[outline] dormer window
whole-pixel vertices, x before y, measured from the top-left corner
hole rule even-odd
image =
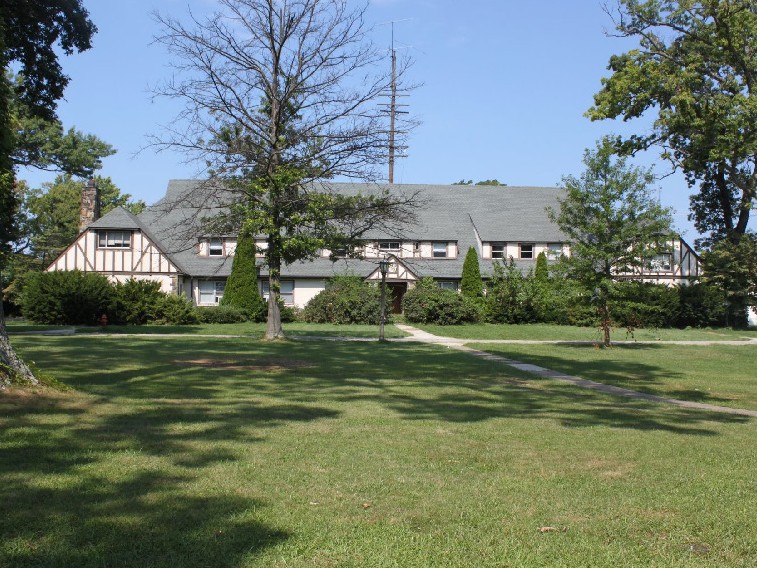
[[[209,256],[223,256],[224,250],[223,243],[223,239],[219,238],[210,238],[209,241],[209,245],[208,252]]]
[[[433,246],[433,258],[447,258],[447,242],[434,242],[432,246]]]
[[[503,243],[493,243],[491,246],[491,258],[496,259],[504,259],[505,255],[506,245]]]
[[[131,231],[121,231],[107,230],[107,231],[98,231],[98,248],[131,248]]]

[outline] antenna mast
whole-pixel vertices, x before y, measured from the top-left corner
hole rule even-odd
[[[398,106],[403,107],[408,105],[397,105],[397,97],[402,95],[397,95],[396,49],[394,45],[394,23],[400,21],[406,20],[396,20],[391,22],[391,28],[391,79],[390,92],[383,95],[389,97],[390,101],[388,105],[384,103],[383,106],[387,106],[390,117],[390,122],[388,156],[389,167],[388,176],[388,184],[394,184],[394,171],[395,153],[397,148],[395,139],[397,131],[396,128],[396,114],[408,114],[407,111],[398,110]]]

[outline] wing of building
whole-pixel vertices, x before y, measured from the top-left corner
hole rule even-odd
[[[419,205],[415,221],[395,233],[367,233],[360,259],[332,259],[331,251],[323,250],[316,259],[285,265],[282,269],[281,293],[286,304],[302,307],[326,285],[327,279],[337,275],[356,275],[369,280],[379,280],[378,261],[387,257],[391,262],[387,278],[397,312],[404,293],[422,277],[432,277],[442,287],[457,289],[461,278],[464,258],[470,246],[477,251],[483,278],[491,277],[494,261],[511,258],[525,272],[534,266],[538,254],[543,251],[551,261],[571,252],[566,237],[548,217],[546,208],[559,209],[560,188],[433,185],[395,185],[389,186],[390,192],[415,196]],[[186,295],[198,305],[216,305],[222,296],[226,280],[230,273],[237,238],[235,234],[205,234],[198,221],[223,211],[219,189],[195,180],[174,180],[169,182],[166,196],[137,216],[119,207],[81,228],[80,236],[48,267],[49,271],[74,269],[103,273],[115,281],[131,278],[158,280],[164,291]],[[668,284],[685,284],[700,274],[700,258],[686,242],[676,237],[668,240],[669,252],[654,258],[636,273],[618,276]],[[369,193],[385,190],[385,186],[334,183],[328,189],[344,194]],[[267,273],[260,254],[259,286],[263,295],[267,295]],[[92,202],[90,183],[85,189],[84,209]],[[81,217],[87,223],[93,216],[83,209]],[[265,249],[265,239],[260,238],[257,245]]]

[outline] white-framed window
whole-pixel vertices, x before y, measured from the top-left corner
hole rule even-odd
[[[210,238],[208,244],[208,256],[223,256],[224,252],[224,244],[222,238]]]
[[[534,245],[531,243],[519,243],[519,259],[534,259]]]
[[[438,280],[437,284],[439,288],[444,289],[452,290],[457,292],[459,288],[459,283],[456,281],[452,281]]]
[[[217,305],[223,296],[225,287],[225,281],[201,280],[199,283],[199,305]]]
[[[131,248],[131,231],[124,231],[108,230],[106,231],[98,231],[98,248]]]
[[[445,258],[448,256],[447,252],[447,248],[448,242],[432,242],[432,253],[434,258]]]
[[[551,260],[558,260],[562,255],[562,243],[548,243],[547,258]]]
[[[654,256],[650,259],[649,263],[649,267],[651,271],[660,272],[668,272],[672,271],[672,253],[663,253]]]
[[[378,244],[378,249],[381,251],[392,252],[396,252],[400,251],[401,245],[400,241],[380,241]]]
[[[504,243],[492,243],[491,248],[491,259],[505,259],[506,246]]]
[[[294,280],[280,280],[280,296],[285,305],[294,305]],[[261,282],[261,291],[263,298],[267,301],[269,297],[270,287],[268,279]]]

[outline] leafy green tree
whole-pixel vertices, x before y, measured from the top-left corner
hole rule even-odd
[[[720,241],[713,246],[710,251],[703,253],[704,272],[702,278],[702,282],[716,287],[725,292],[727,305],[727,324],[736,327],[745,327],[747,323],[747,306],[752,305],[757,305],[757,236],[748,232],[736,245],[727,240]]]
[[[19,97],[15,96],[10,99],[10,110],[15,138],[11,159],[16,166],[27,167],[49,171],[61,171],[78,177],[90,177],[94,172],[102,167],[102,159],[117,152],[113,147],[92,134],[86,134],[73,128],[65,130],[60,120],[55,117],[40,116]],[[8,81],[17,87],[14,92],[18,92],[23,82],[23,76],[8,74]]]
[[[565,197],[559,200],[560,210],[548,209],[549,216],[569,238],[571,243],[571,255],[560,260],[566,265],[568,274],[582,282],[588,289],[593,290],[603,332],[605,345],[610,346],[611,319],[610,306],[614,278],[619,274],[628,273],[642,266],[646,258],[662,252],[671,233],[671,211],[661,206],[653,195],[651,185],[654,179],[651,171],[627,165],[626,157],[616,157],[612,137],[605,137],[597,143],[595,150],[585,150],[583,161],[586,169],[579,177],[564,176]]]
[[[258,321],[264,319],[266,306],[264,301],[258,289],[258,268],[256,264],[256,249],[254,237],[249,231],[240,231],[234,255],[231,274],[227,280],[221,305],[235,307],[245,314],[248,318]]]
[[[283,337],[279,300],[281,264],[315,258],[322,248],[352,250],[366,232],[373,229],[395,229],[411,219],[415,195],[397,197],[379,189],[367,195],[343,195],[331,190],[328,181],[338,176],[355,179],[378,180],[382,176],[388,152],[388,122],[377,100],[393,86],[386,51],[373,47],[364,24],[363,9],[352,10],[347,0],[302,0],[282,3],[272,0],[219,0],[220,12],[202,20],[193,17],[190,27],[170,17],[156,16],[164,31],[157,38],[176,58],[176,76],[157,90],[157,94],[181,100],[185,105],[182,113],[155,145],[178,148],[208,164],[210,183],[201,189],[218,188],[216,196],[223,203],[233,202],[229,216],[214,218],[209,230],[226,225],[231,231],[243,226],[267,237],[267,247],[261,250],[268,270],[270,290],[265,338]],[[400,63],[397,72],[400,86],[406,65]],[[396,130],[407,133],[407,126]]]
[[[10,100],[15,94],[26,105],[31,115],[54,119],[57,101],[61,98],[68,81],[59,64],[57,48],[66,54],[88,49],[91,45],[91,39],[96,30],[80,0],[1,0],[0,6],[0,273],[6,265],[11,243],[16,240],[18,227],[15,218],[19,201],[15,193],[15,175],[12,157],[16,149]],[[0,374],[14,374],[31,381],[36,381],[31,371],[15,353],[7,337],[1,301],[0,304]],[[12,89],[7,79],[10,63],[16,62],[24,79]]]
[[[691,217],[699,233],[710,233],[704,244],[710,245],[725,238],[736,246],[747,230],[750,214],[757,198],[757,122],[755,118],[757,79],[757,5],[751,0],[707,0],[696,2],[685,0],[620,0],[615,25],[619,36],[638,39],[639,45],[626,53],[612,57],[609,63],[610,77],[603,80],[602,89],[594,96],[594,106],[586,113],[593,120],[621,117],[624,121],[646,115],[655,117],[652,129],[646,134],[634,135],[618,143],[623,151],[630,152],[656,145],[662,147],[664,156],[684,172],[690,186],[700,185],[698,191],[691,199]]]
[[[473,247],[469,247],[464,261],[461,282],[461,293],[465,296],[471,298],[479,298],[483,297],[483,283],[481,275],[477,252]]]

